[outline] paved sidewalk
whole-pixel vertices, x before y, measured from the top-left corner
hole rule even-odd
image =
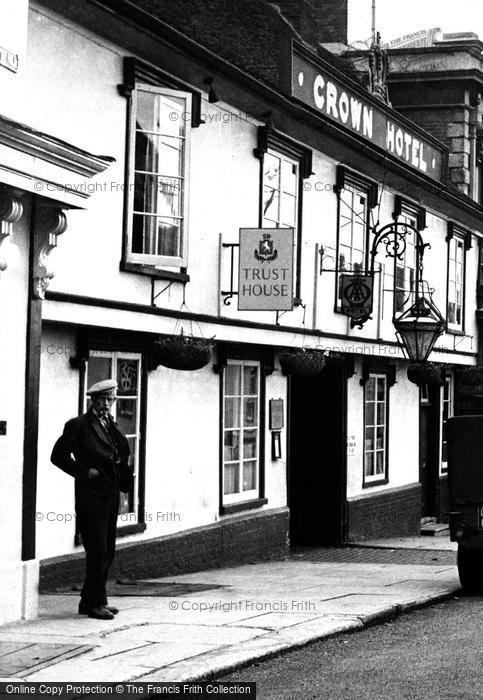
[[[419,536],[368,540],[356,544],[355,546],[362,547],[373,547],[377,548],[425,550],[440,551],[457,551],[457,543],[450,541],[449,536],[437,536]]]
[[[116,596],[109,601],[122,609],[113,621],[99,621],[76,614],[78,597],[70,595],[41,595],[41,615],[37,620],[7,625],[0,629],[0,680],[119,682],[131,680],[148,681],[191,681],[221,674],[244,664],[340,632],[360,629],[374,622],[451,595],[460,589],[452,551],[445,551],[440,560],[428,551],[425,564],[404,564],[398,559],[397,540],[387,550],[387,563],[371,562],[370,552],[384,546],[366,542],[365,562],[337,561],[351,548],[323,550],[332,554],[322,561],[295,556],[288,560],[224,568],[156,580],[178,584],[166,589],[172,593],[162,596]],[[430,539],[435,547],[454,551],[455,545],[442,544],[440,537]],[[417,537],[412,549],[422,544]],[[180,583],[192,584],[188,589]]]

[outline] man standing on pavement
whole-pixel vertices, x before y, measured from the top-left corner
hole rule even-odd
[[[128,463],[130,454],[128,442],[112,418],[110,410],[116,398],[117,382],[110,379],[95,383],[86,392],[91,399],[91,406],[86,413],[67,422],[62,435],[55,444],[51,457],[52,463],[75,478],[75,506],[77,523],[86,554],[86,572],[78,612],[97,619],[112,619],[119,609],[108,605],[106,587],[109,569],[114,559],[119,496],[119,491],[128,492],[134,478]]]

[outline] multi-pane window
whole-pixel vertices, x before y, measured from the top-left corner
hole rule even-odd
[[[133,93],[131,175],[129,192],[130,214],[130,230],[128,256],[128,261],[153,266],[184,266],[186,262],[188,176],[191,94],[183,92],[140,85]]]
[[[367,194],[347,184],[341,192],[340,199],[339,224],[339,244],[338,253],[339,271],[361,271],[364,267],[365,255],[367,240]]]
[[[362,272],[365,268],[368,228],[368,200],[367,193],[347,182],[340,192],[339,201],[338,246],[337,258],[339,272]],[[340,297],[340,281],[338,297]]]
[[[365,384],[364,399],[364,483],[383,480],[386,476],[387,446],[387,376],[382,374],[370,374]]]
[[[299,165],[297,161],[285,156],[269,150],[265,155],[263,161],[263,184],[262,227],[293,227],[296,233],[297,223],[298,190],[299,184]]]
[[[260,362],[228,360],[224,374],[223,439],[223,504],[229,504],[258,497],[260,456]]]
[[[262,227],[294,228],[294,269],[297,270],[297,251],[298,207],[300,166],[298,161],[274,151],[268,150],[263,159],[263,187],[262,210]]]
[[[463,311],[464,289],[464,259],[465,253],[464,240],[458,236],[453,235],[448,242],[448,289],[447,312],[447,321],[450,329],[459,330],[463,330]]]
[[[441,473],[447,473],[447,421],[453,414],[453,404],[452,381],[451,376],[447,376],[441,389],[441,398],[440,405],[441,409],[440,414],[440,432],[441,438],[440,467]]]
[[[114,379],[118,382],[117,399],[111,408],[111,415],[117,423],[119,428],[128,440],[131,454],[131,467],[133,468],[135,477],[133,486],[130,493],[120,493],[120,514],[133,513],[128,522],[136,522],[138,501],[139,446],[140,432],[141,355],[117,352],[91,351],[88,359],[86,380],[88,386],[106,379]],[[86,404],[87,409],[90,404],[90,400]],[[126,524],[124,519],[122,524]]]
[[[395,258],[395,278],[394,283],[395,305],[395,311],[400,311],[407,301],[412,301],[410,293],[413,289],[416,275],[416,247],[415,232],[408,228],[404,240],[404,249],[400,256]],[[417,228],[417,222],[416,217],[404,211],[398,218],[398,223],[409,225],[415,229]]]

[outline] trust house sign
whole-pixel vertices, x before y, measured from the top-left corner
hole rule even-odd
[[[272,311],[293,310],[293,269],[294,247],[294,228],[244,228],[240,229],[239,252],[238,310],[259,310]]]

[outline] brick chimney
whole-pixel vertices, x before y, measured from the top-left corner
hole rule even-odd
[[[348,0],[275,0],[272,4],[278,7],[283,14],[305,41],[314,45],[320,44],[337,43],[347,44],[348,22]]]

